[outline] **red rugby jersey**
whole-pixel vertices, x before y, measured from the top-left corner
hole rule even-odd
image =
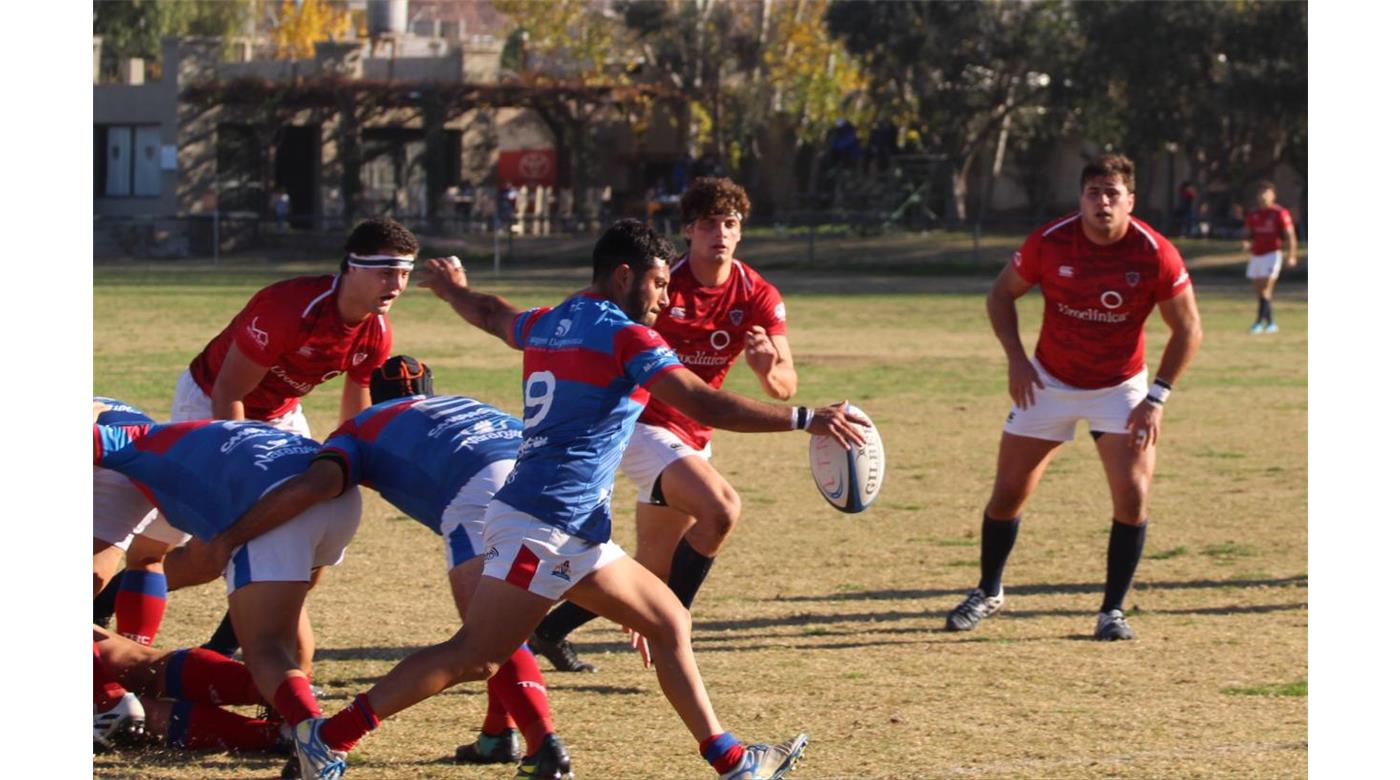
[[[1254,255],[1261,255],[1280,250],[1283,236],[1289,228],[1294,227],[1290,212],[1281,206],[1275,205],[1270,207],[1255,209],[1247,213],[1245,223],[1250,235],[1251,246],[1249,251]]]
[[[670,304],[658,317],[653,327],[674,350],[682,363],[713,387],[719,388],[732,365],[744,350],[747,330],[753,325],[760,325],[771,335],[786,335],[785,307],[778,290],[753,269],[735,258],[727,281],[715,287],[703,287],[693,273],[686,255],[673,265],[668,293]],[[692,447],[702,449],[711,439],[712,429],[693,420],[654,396],[641,415],[640,422],[667,428]]]
[[[257,292],[225,328],[211,340],[189,366],[193,380],[209,395],[232,342],[254,362],[269,369],[259,384],[243,400],[246,418],[267,421],[290,412],[311,389],[346,372],[356,383],[367,384],[374,369],[386,362],[391,350],[391,331],[387,318],[375,313],[359,323],[346,323],[340,317],[334,302],[339,275],[297,277],[270,285]]]
[[[1085,236],[1078,212],[1036,229],[1013,258],[1014,269],[1028,282],[1040,285],[1046,306],[1035,354],[1041,365],[1059,380],[1071,386],[1089,389],[1113,386],[1137,374],[1144,367],[1144,324],[1156,303],[1176,296],[1191,285],[1190,277],[1175,246],[1145,223],[1132,217],[1127,235],[1110,246],[1099,246]]]

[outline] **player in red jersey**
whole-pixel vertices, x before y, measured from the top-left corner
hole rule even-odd
[[[1245,227],[1249,237],[1243,244],[1250,256],[1246,271],[1258,294],[1258,315],[1249,333],[1274,333],[1279,331],[1272,314],[1272,300],[1274,288],[1282,267],[1282,239],[1285,235],[1288,241],[1287,266],[1292,269],[1297,263],[1297,238],[1290,212],[1275,203],[1276,194],[1272,182],[1262,181],[1257,186],[1256,195],[1258,207],[1246,214]]]
[[[652,326],[676,352],[680,361],[713,388],[719,388],[741,353],[768,396],[783,401],[795,395],[798,379],[786,334],[785,307],[777,289],[734,255],[751,205],[743,188],[727,178],[696,178],[681,199],[682,232],[689,244],[689,252],[672,265],[668,304]],[[739,519],[740,497],[710,462],[712,428],[695,421],[654,396],[641,415],[620,467],[638,488],[636,560],[664,580],[688,610],[720,549]],[[532,650],[547,657],[560,671],[594,671],[593,665],[580,661],[566,635],[596,616],[571,602],[560,605],[540,626],[529,642]]]
[[[420,244],[412,232],[392,219],[363,220],[349,234],[338,274],[296,277],[262,288],[192,361],[177,383],[171,422],[204,419],[261,420],[283,430],[310,437],[310,431],[299,400],[317,386],[345,374],[340,406],[341,423],[370,406],[369,376],[390,356],[392,338],[387,313],[405,288]],[[129,545],[126,573],[108,585],[117,592],[114,601],[139,601],[145,608],[129,633],[151,640],[163,616],[164,599],[154,599],[149,594],[199,583],[183,581],[177,569],[167,583],[164,568],[165,554],[189,539],[159,516]],[[237,646],[227,617],[209,646],[231,654]],[[134,613],[117,607],[119,630],[123,614]],[[96,608],[95,620],[102,622],[104,609]]]
[[[1106,587],[1094,635],[1099,640],[1131,639],[1134,635],[1124,619],[1121,607],[1142,552],[1147,523],[1147,504],[1165,401],[1198,348],[1202,333],[1190,277],[1177,250],[1160,234],[1131,215],[1134,204],[1134,165],[1126,156],[1108,154],[1085,167],[1081,177],[1080,211],[1035,230],[997,278],[986,302],[991,325],[1008,358],[1009,391],[1014,403],[1001,439],[995,483],[982,522],[981,579],[977,588],[947,616],[948,630],[969,630],[1003,607],[1002,571],[1016,539],[1022,509],[1061,444],[1072,439],[1078,419],[1087,419],[1107,475],[1113,507]],[[1019,334],[1015,301],[1038,283],[1045,301],[1044,318],[1034,358],[1027,358]],[[1144,324],[1155,306],[1172,332],[1149,390],[1144,360]]]

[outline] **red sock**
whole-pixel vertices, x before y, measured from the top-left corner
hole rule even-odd
[[[538,750],[546,736],[554,732],[554,728],[545,685],[535,658],[528,649],[521,647],[510,658],[488,681],[488,691],[491,697],[499,699],[518,725],[526,741],[526,754],[532,754]]]
[[[123,573],[115,602],[115,611],[118,633],[143,645],[150,645],[157,633],[165,611],[167,594],[166,579],[164,573],[129,570]]]
[[[166,745],[188,749],[252,750],[269,750],[277,743],[278,725],[271,721],[249,718],[208,704],[184,701],[173,704],[166,736]]]
[[[96,712],[101,712],[111,709],[127,692],[124,688],[110,673],[101,660],[96,641],[93,645],[94,665],[93,675],[94,687],[94,703]]]
[[[515,728],[515,722],[511,717],[500,697],[488,680],[488,690],[487,711],[481,727],[482,732],[490,734],[498,734],[506,730]]]
[[[322,713],[311,689],[308,677],[297,675],[286,678],[274,695],[273,706],[288,724],[294,726],[305,719],[320,717]]]
[[[363,736],[378,727],[380,720],[365,694],[358,694],[348,707],[325,722],[321,729],[321,738],[330,749],[349,752]]]
[[[202,648],[192,648],[175,651],[165,661],[163,697],[210,704],[240,705],[262,703],[262,698],[247,667],[242,663],[228,658],[219,653]]]
[[[712,736],[700,743],[700,751],[702,755],[721,776],[734,769],[743,759],[745,752],[744,744],[727,731]]]

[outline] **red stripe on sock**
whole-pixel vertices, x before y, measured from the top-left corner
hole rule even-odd
[[[160,627],[166,607],[166,598],[123,590],[118,592],[115,602],[115,612],[118,634],[144,645],[150,646]]]
[[[359,694],[349,706],[326,721],[321,730],[321,738],[330,749],[349,752],[365,734],[377,727],[380,721],[369,702],[368,697],[364,694]]]
[[[541,560],[523,544],[513,562],[506,578],[507,582],[527,591]]]
[[[293,726],[308,718],[320,717],[322,713],[311,690],[309,678],[299,675],[286,678],[274,695],[273,706],[287,723]]]
[[[229,705],[260,704],[263,700],[250,673],[243,663],[228,658],[219,653],[202,648],[193,648],[187,651],[181,669],[181,698],[187,701]]]
[[[534,754],[543,743],[545,737],[554,732],[554,727],[545,684],[533,654],[523,648],[518,648],[488,681],[488,693],[494,698],[499,698],[514,719],[526,741],[526,754]]]

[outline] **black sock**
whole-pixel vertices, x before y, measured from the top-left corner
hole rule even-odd
[[[1122,609],[1124,599],[1130,587],[1137,566],[1142,554],[1147,530],[1147,521],[1140,525],[1130,525],[1118,522],[1115,518],[1112,524],[1107,556],[1107,575],[1104,598],[1100,612],[1107,612],[1113,609]]]
[[[1259,297],[1257,300],[1256,324],[1264,322],[1265,314],[1266,302],[1263,297]]]
[[[1272,303],[1271,299],[1261,299],[1261,319],[1269,324],[1273,324],[1272,307]]]
[[[118,571],[100,593],[94,598],[94,609],[93,622],[98,625],[107,626],[115,611],[115,604],[117,595],[124,572]]]
[[[545,617],[535,630],[535,634],[544,639],[551,642],[556,642],[563,639],[573,631],[597,617],[595,614],[566,600]]]
[[[679,543],[674,554],[667,584],[687,609],[691,607],[701,585],[708,575],[714,558],[705,556],[699,553],[683,538]]]
[[[240,647],[240,643],[233,628],[230,616],[226,610],[221,622],[209,640],[202,645],[203,648],[219,653],[227,657],[232,657]]]
[[[987,597],[995,596],[1001,591],[1003,570],[1016,541],[1021,518],[1017,516],[1008,520],[995,520],[984,513],[981,543],[981,580],[978,586]]]

